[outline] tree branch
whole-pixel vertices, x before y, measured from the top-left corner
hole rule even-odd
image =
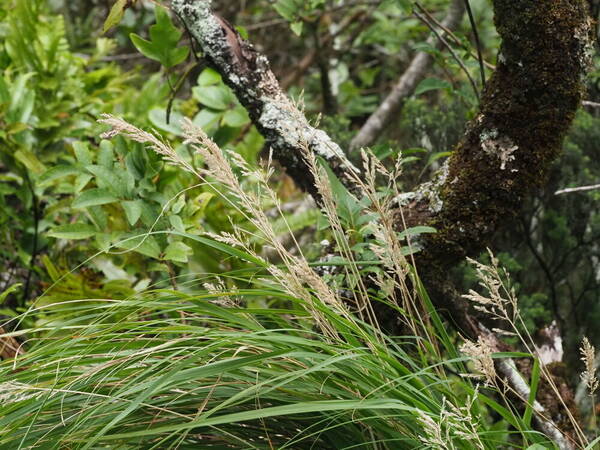
[[[413,59],[392,90],[375,111],[371,115],[350,143],[351,150],[369,146],[376,140],[402,105],[405,99],[412,95],[419,82],[423,79],[433,63],[433,57],[427,52],[418,52]],[[454,31],[460,23],[464,13],[464,0],[452,0],[446,17],[442,22],[443,27]],[[441,47],[441,43],[437,41],[436,35],[432,35],[427,41],[428,46]]]
[[[212,13],[210,0],[201,1],[191,0],[172,0],[172,7],[176,14],[180,16],[193,36],[200,44],[208,61],[222,76],[225,83],[232,89],[271,148],[275,156],[299,186],[314,196],[318,196],[311,174],[302,155],[306,148],[319,157],[325,160],[342,183],[354,191],[358,189],[348,173],[352,171],[358,173],[358,169],[349,162],[341,148],[324,132],[311,126],[303,115],[282,91],[275,76],[270,69],[267,58],[255,51],[252,45],[241,38],[235,29],[225,21]]]

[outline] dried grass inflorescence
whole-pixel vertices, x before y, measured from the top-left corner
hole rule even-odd
[[[585,370],[581,374],[581,378],[589,392],[592,397],[599,386],[599,381],[596,375],[595,358],[595,348],[590,343],[587,337],[584,337],[580,348],[581,358],[585,365]]]
[[[163,156],[165,160],[194,174],[202,181],[221,191],[222,197],[241,213],[254,227],[255,231],[246,230],[234,224],[232,233],[206,234],[216,240],[240,248],[263,262],[266,268],[280,286],[283,286],[290,295],[303,299],[308,306],[311,314],[325,335],[333,339],[338,337],[337,331],[322,315],[315,301],[332,307],[340,314],[348,318],[352,317],[348,309],[336,293],[310,266],[294,239],[297,256],[284,246],[273,227],[272,220],[261,207],[265,198],[275,205],[278,212],[283,216],[277,195],[269,185],[269,178],[273,171],[270,158],[264,168],[253,168],[237,153],[224,151],[216,145],[204,131],[194,125],[188,120],[183,120],[184,144],[192,147],[196,153],[202,157],[205,167],[196,168],[184,159],[169,145],[150,133],[143,131],[119,118],[105,114],[99,122],[110,126],[111,130],[103,134],[102,138],[111,138],[119,134],[138,142],[146,144],[154,151]],[[283,263],[285,269],[270,263],[257,253],[249,241],[258,236],[265,245],[273,248],[279,258]],[[251,179],[255,182],[252,188],[242,184],[241,178]],[[326,185],[320,187],[325,191]]]
[[[508,287],[504,280],[508,280],[509,276],[505,269],[501,268],[498,261],[489,249],[488,250],[491,262],[489,266],[467,257],[467,259],[475,268],[479,280],[479,284],[487,293],[487,295],[481,294],[473,290],[462,296],[475,304],[474,308],[492,318],[508,321],[513,324],[516,322],[518,314],[517,298],[514,289]]]
[[[466,341],[460,346],[460,351],[471,358],[473,362],[475,374],[463,374],[463,376],[474,377],[482,377],[486,386],[495,386],[496,380],[496,372],[492,355],[495,352],[493,348],[483,336],[480,335],[477,342],[470,341]]]
[[[457,439],[468,442],[473,448],[483,450],[485,447],[479,435],[478,428],[478,422],[473,416],[471,412],[472,407],[477,398],[478,392],[476,389],[474,395],[468,397],[464,406],[458,407],[447,401],[445,397],[442,399],[442,403],[438,421],[433,420],[430,416],[420,411],[418,414],[418,420],[423,427],[424,435],[420,436],[421,442],[428,448],[438,449],[445,448],[452,449],[456,448],[453,443],[455,438]]]

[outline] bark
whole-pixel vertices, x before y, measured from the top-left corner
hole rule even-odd
[[[419,256],[421,272],[431,284],[444,286],[435,279],[443,280],[448,269],[468,256],[476,255],[483,250],[495,231],[515,217],[526,195],[544,182],[544,176],[551,163],[560,153],[562,141],[578,108],[584,88],[583,79],[590,64],[592,51],[591,26],[584,1],[556,0],[495,0],[494,5],[495,23],[502,40],[497,69],[490,79],[482,99],[480,112],[470,124],[464,136],[436,180],[420,186],[417,191],[404,195],[405,213],[409,225],[426,223],[439,231],[423,237],[423,250]],[[473,324],[461,316],[454,317],[467,331]],[[445,304],[442,299],[439,306],[457,310],[457,305]]]
[[[242,104],[248,111],[253,123],[265,138],[275,157],[300,187],[314,196],[318,195],[302,154],[307,149],[326,161],[338,178],[348,186],[353,187],[354,183],[349,175],[350,171],[359,172],[346,157],[339,145],[332,141],[326,133],[310,125],[304,116],[282,91],[276,78],[270,69],[267,58],[256,51],[250,43],[242,39],[235,29],[225,21],[211,12],[211,1],[172,0],[172,8],[185,23],[191,34],[200,44],[208,61],[222,76],[224,81],[234,92]]]
[[[396,115],[406,99],[413,94],[416,87],[424,78],[433,64],[433,57],[427,52],[418,52],[391,91],[375,111],[371,115],[350,143],[351,150],[370,146],[380,136],[383,131]],[[450,31],[454,31],[460,23],[464,14],[464,0],[453,0],[449,7],[448,14],[442,22],[442,26]],[[427,45],[441,48],[441,44],[434,34],[427,41]]]

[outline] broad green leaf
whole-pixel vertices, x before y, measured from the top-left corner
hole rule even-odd
[[[100,144],[99,148],[98,157],[98,165],[105,167],[112,170],[114,161],[114,146],[112,142],[107,140],[103,140]]]
[[[211,68],[205,68],[202,72],[198,78],[198,85],[203,87],[208,86],[219,84],[221,83],[222,79],[221,75],[218,72]]]
[[[188,260],[188,256],[193,253],[192,249],[183,242],[177,241],[178,242],[173,242],[168,245],[165,251],[164,259],[179,262],[186,263]]]
[[[300,12],[302,5],[302,0],[279,0],[274,4],[274,9],[284,18],[289,21],[294,20]]]
[[[103,33],[105,33],[111,28],[119,24],[123,17],[125,10],[133,4],[137,0],[117,0],[111,9],[109,14],[104,23],[103,28]]]
[[[120,178],[114,168],[110,169],[106,167],[98,165],[90,165],[85,168],[96,177],[96,184],[101,188],[106,189],[118,197],[126,197],[128,193],[127,191],[127,187]]]
[[[56,179],[61,178],[66,176],[75,175],[81,173],[81,169],[75,166],[71,165],[58,165],[49,169],[41,175],[39,179],[39,183],[48,183]]]
[[[84,165],[90,165],[93,161],[93,157],[92,153],[89,149],[87,143],[79,141],[76,141],[72,144],[75,156],[78,162]]]
[[[76,208],[84,208],[92,206],[96,206],[110,203],[117,202],[118,198],[111,194],[108,190],[100,188],[95,188],[84,191],[73,201],[72,207]]]
[[[73,224],[69,224],[55,227],[46,234],[50,237],[75,240],[80,239],[85,239],[91,237],[96,233],[96,229],[92,225],[80,223]]]
[[[166,68],[170,68],[182,62],[186,59],[189,52],[189,47],[175,47],[180,39],[182,34],[172,23],[168,13],[163,7],[155,7],[156,24],[150,27],[150,40],[146,40],[133,33],[129,35],[133,43],[140,52],[149,58],[158,61]]]
[[[179,214],[184,207],[186,203],[185,195],[180,195],[177,200],[173,203],[171,207],[171,211],[176,214]]]
[[[39,175],[46,172],[46,168],[42,162],[38,158],[34,153],[27,149],[22,148],[15,152],[14,155],[15,159],[19,161],[29,170],[37,175]]]
[[[220,110],[218,112],[208,109],[203,109],[193,118],[193,124],[205,130],[209,130],[212,126],[217,124],[221,118],[223,114]]]
[[[143,200],[134,200],[132,201],[123,201],[121,204],[126,214],[129,224],[133,226],[139,219],[141,215],[142,211],[142,206]]]
[[[77,193],[81,192],[87,185],[92,179],[93,177],[92,175],[85,173],[77,176],[74,185],[74,192]]]
[[[180,232],[185,232],[185,227],[182,220],[180,216],[176,215],[173,215],[169,216],[169,221],[171,225],[172,225],[174,229]]]
[[[195,87],[192,89],[194,97],[203,105],[216,110],[224,110],[230,107],[234,103],[234,99],[226,86],[222,85],[217,86]]]
[[[447,81],[435,78],[427,78],[420,82],[415,91],[415,95],[419,95],[426,92],[433,90],[446,89],[451,89],[452,85]]]
[[[158,259],[161,252],[160,247],[154,236],[145,234],[139,234],[130,234],[123,236],[121,241],[117,243],[118,246],[125,249],[132,250],[147,256]]]
[[[249,123],[250,121],[247,111],[241,106],[225,111],[222,121],[223,124],[233,127],[241,127]]]
[[[301,36],[303,28],[303,21],[296,21],[290,24],[291,31],[292,30],[297,36]]]
[[[183,117],[180,113],[174,112],[171,113],[170,121],[167,125],[166,118],[166,109],[164,108],[156,107],[151,109],[148,116],[150,120],[155,127],[167,132],[171,133],[177,136],[181,136],[183,132],[180,127]]]

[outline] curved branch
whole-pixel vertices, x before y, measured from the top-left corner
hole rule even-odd
[[[524,198],[530,190],[541,185],[546,171],[560,153],[562,142],[580,102],[584,86],[583,80],[592,60],[591,23],[584,0],[494,0],[495,23],[502,40],[497,69],[490,79],[483,96],[479,114],[471,123],[437,180],[420,186],[407,201],[409,222],[427,223],[438,230],[437,234],[424,236],[422,259],[447,268],[469,255],[475,255],[483,249],[495,231],[517,214]]]
[[[172,7],[176,14],[180,16],[193,36],[200,44],[208,60],[222,76],[224,81],[233,91],[242,104],[247,110],[254,124],[265,138],[275,156],[299,186],[314,196],[318,196],[309,170],[302,155],[306,148],[327,162],[340,181],[353,190],[357,189],[349,173],[358,171],[348,160],[340,147],[324,132],[311,126],[303,115],[282,91],[276,78],[270,69],[267,58],[257,52],[249,42],[245,41],[233,27],[211,11],[211,1],[183,0],[172,0]]]

